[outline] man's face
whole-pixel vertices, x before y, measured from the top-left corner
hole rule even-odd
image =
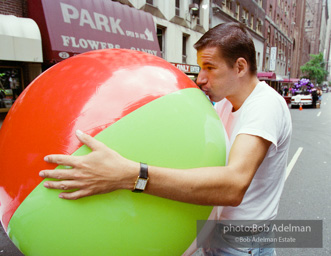
[[[235,84],[236,82],[235,77],[235,69],[228,66],[223,58],[222,58],[218,48],[216,47],[207,47],[197,52],[197,59],[198,65],[202,68],[199,74],[196,82],[205,93],[212,101],[217,102],[229,96],[234,93]]]

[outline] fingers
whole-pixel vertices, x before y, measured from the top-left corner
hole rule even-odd
[[[60,165],[74,166],[77,165],[78,161],[78,157],[73,156],[69,155],[57,155],[53,154],[55,155],[49,155],[44,158],[45,162],[52,163]],[[95,139],[89,135],[82,132],[83,131],[77,130],[76,133],[78,139],[84,144],[94,151],[102,148],[106,146],[101,142]]]
[[[76,188],[80,186],[76,183],[78,182],[70,181],[45,181],[43,185],[44,185],[44,187],[52,189],[67,190],[78,189]]]
[[[47,188],[51,189],[66,190],[71,190],[67,192],[63,192],[59,194],[59,198],[65,199],[74,200],[84,197],[85,197],[91,194],[88,189],[78,189],[83,186],[77,182],[73,181],[45,181],[43,185]],[[76,191],[71,191],[74,190]]]
[[[54,170],[44,170],[39,173],[39,177],[40,176],[44,178],[58,179],[56,180],[46,180],[43,184],[45,188],[51,189],[66,190],[71,190],[64,193],[60,193],[58,197],[65,199],[73,200],[90,195],[91,195],[91,191],[86,188],[86,182],[81,180],[85,177],[79,171],[73,170],[59,169]]]
[[[94,151],[103,147],[104,145],[104,144],[100,142],[91,136],[82,132],[81,130],[77,130],[76,133],[77,138],[84,144],[90,148],[90,149]]]
[[[77,156],[58,154],[47,155],[44,159],[46,162],[55,164],[62,165],[61,169],[49,170],[44,170],[40,171],[39,176],[43,178],[57,179],[55,180],[48,180],[44,182],[44,186],[51,189],[70,190],[70,191],[60,194],[59,197],[66,199],[76,199],[87,196],[101,193],[105,193],[118,188],[111,183],[112,186],[109,186],[109,180],[109,166],[112,167],[109,163],[114,161],[105,162],[104,159],[113,159],[117,160],[120,159],[119,155],[110,149],[101,142],[86,134],[79,130],[76,130],[76,135],[80,142],[84,144],[92,150],[93,152],[83,156]],[[71,170],[65,169],[67,166]]]
[[[60,155],[54,154],[56,155],[49,155],[44,158],[45,161],[49,163],[52,163],[65,166],[76,166],[78,161],[78,157],[77,156],[65,155]]]
[[[39,172],[39,176],[43,178],[49,178],[61,180],[70,180],[78,178],[76,172],[72,172],[67,169],[68,170],[62,169],[58,169],[54,170],[43,170]]]
[[[78,191],[70,192],[64,192],[59,194],[59,197],[63,199],[74,200],[91,195],[91,193],[87,190],[76,190]]]

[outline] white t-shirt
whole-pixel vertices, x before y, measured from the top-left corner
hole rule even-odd
[[[229,137],[230,148],[238,134],[248,134],[258,136],[272,142],[265,158],[256,173],[245,195],[241,204],[237,207],[224,207],[220,218],[227,220],[271,220],[276,217],[280,198],[284,185],[286,173],[287,159],[292,129],[291,116],[287,105],[284,99],[272,88],[264,82],[259,82],[256,87],[237,112],[232,112],[233,107],[231,103],[226,99],[216,103],[215,108],[221,119]]]

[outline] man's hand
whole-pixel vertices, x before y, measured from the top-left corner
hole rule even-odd
[[[126,159],[89,135],[85,134],[78,130],[76,133],[78,139],[93,151],[87,155],[83,156],[55,155],[49,155],[45,157],[45,161],[60,165],[73,167],[70,169],[43,170],[39,173],[40,177],[57,179],[60,181],[46,181],[43,185],[47,188],[66,190],[75,190],[72,192],[63,192],[59,194],[59,198],[70,199],[76,199],[87,196],[106,193],[121,189],[132,189],[134,185],[135,179],[139,172],[139,163],[134,162]]]

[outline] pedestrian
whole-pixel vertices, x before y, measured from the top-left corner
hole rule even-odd
[[[312,107],[315,108],[316,108],[316,104],[318,100],[317,90],[315,89],[313,89],[312,92]]]
[[[319,86],[317,89],[318,101],[319,105],[321,105],[322,95],[322,90]]]
[[[45,188],[60,189],[71,191],[59,193],[59,197],[66,199],[77,199],[82,197],[111,192],[120,189],[134,190],[134,185],[140,170],[149,178],[147,185],[139,189],[145,193],[174,200],[190,203],[203,205],[224,206],[220,218],[228,220],[270,220],[275,219],[282,190],[285,182],[286,166],[291,134],[291,123],[290,114],[285,100],[272,88],[264,82],[260,82],[257,77],[256,57],[253,39],[241,23],[223,23],[207,31],[195,45],[197,52],[197,60],[201,69],[196,82],[212,102],[217,102],[215,107],[224,125],[231,144],[227,166],[204,167],[186,170],[179,170],[146,165],[126,159],[114,151],[85,133],[77,131],[78,139],[92,149],[91,153],[85,156],[49,155],[44,158],[48,162],[73,167],[69,169],[44,170],[40,172],[40,177],[62,179],[58,181],[48,181],[44,183]],[[214,255],[253,255],[255,250],[265,250],[266,255],[273,255],[274,248],[254,248],[240,249],[234,244],[229,248],[217,249]]]
[[[12,90],[13,98],[13,102],[17,99],[20,93],[19,88],[20,87],[18,78],[16,72],[15,74],[14,70],[9,78],[10,87]]]

